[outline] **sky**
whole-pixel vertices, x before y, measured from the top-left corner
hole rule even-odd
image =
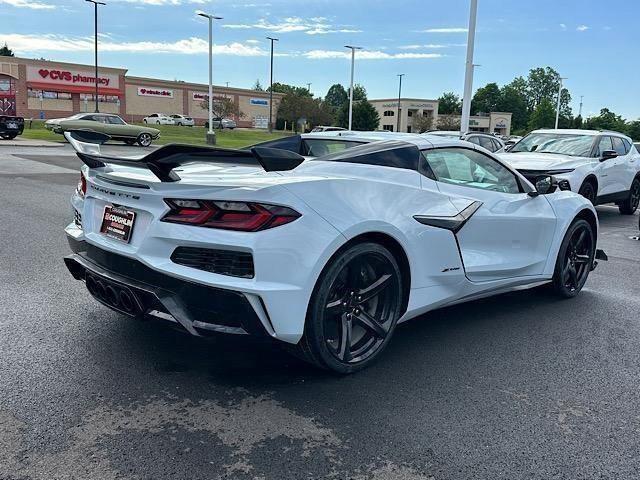
[[[208,33],[206,20],[195,14],[201,10],[224,18],[214,23],[214,84],[251,88],[257,79],[266,87],[269,80],[269,36],[275,36],[274,81],[304,86],[310,82],[313,95],[324,96],[332,83],[349,84],[350,60],[344,44],[364,47],[356,56],[355,80],[366,88],[369,98],[395,98],[398,93],[398,74],[404,73],[402,97],[433,99],[448,90],[461,94],[463,89],[469,8],[469,0],[104,0],[108,4],[100,9],[100,65],[127,68],[130,75],[208,83]],[[604,106],[628,119],[640,118],[640,61],[638,54],[640,0],[479,0],[474,62],[479,65],[475,70],[474,89],[493,81],[502,85],[538,66],[551,66],[561,73],[571,94],[574,114],[579,112],[580,96],[584,96],[583,116],[595,115]],[[93,5],[81,0],[0,0],[0,43],[6,42],[17,56],[93,64]]]

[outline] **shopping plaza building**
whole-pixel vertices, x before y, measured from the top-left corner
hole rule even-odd
[[[64,117],[77,113],[95,110],[95,71],[93,66],[13,57],[0,56],[0,114],[16,115],[28,118],[53,118]],[[138,122],[151,113],[180,114],[193,117],[198,125],[204,124],[208,117],[208,111],[205,103],[208,97],[208,85],[129,76],[126,69],[100,66],[98,73],[98,104],[100,112],[118,114],[128,122]],[[267,128],[269,115],[269,92],[214,86],[213,98],[231,98],[240,114],[233,116],[239,127]],[[283,95],[274,93],[273,118]]]
[[[461,117],[457,115],[438,115],[438,100],[403,98],[399,99],[389,99],[369,100],[378,112],[380,119],[379,128],[384,130],[406,132],[411,133],[416,131],[413,124],[414,119],[420,116],[430,117],[432,129],[453,130],[449,125],[457,124],[459,126]],[[471,116],[467,130],[489,133],[495,133],[508,136],[511,132],[511,113],[503,112],[491,112],[484,115]]]

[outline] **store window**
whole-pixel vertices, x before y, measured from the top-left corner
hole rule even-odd
[[[15,95],[16,85],[16,80],[10,76],[0,75],[0,95]]]
[[[61,92],[37,90],[29,88],[27,93],[29,98],[38,98],[58,100],[72,100],[72,94],[68,92]]]
[[[111,95],[98,95],[98,102],[105,103],[118,103],[120,97]],[[91,102],[95,102],[95,94],[80,94],[80,100],[84,102],[84,101]]]

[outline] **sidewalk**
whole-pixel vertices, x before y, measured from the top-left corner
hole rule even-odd
[[[0,139],[0,148],[5,147],[62,147],[66,144],[62,142],[54,142],[45,140],[29,139],[23,138],[19,136],[14,139],[8,140]]]

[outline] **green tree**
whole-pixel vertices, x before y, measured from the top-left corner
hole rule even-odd
[[[573,128],[580,129],[583,127],[583,119],[581,115],[579,115],[573,119]]]
[[[333,84],[329,89],[324,99],[324,101],[327,105],[336,110],[340,108],[344,103],[348,101],[348,95],[344,87],[340,84]]]
[[[372,131],[377,129],[380,121],[378,112],[368,100],[364,99],[365,100],[354,101],[353,109],[352,128],[353,130],[364,131]],[[348,128],[348,118],[349,102],[347,102],[338,110],[336,121],[338,125],[344,128]],[[354,86],[354,97],[357,89]]]
[[[367,100],[367,96],[366,89],[360,84],[356,84],[354,85],[353,94],[353,102],[358,101]]]
[[[587,129],[606,130],[611,130],[619,132],[625,132],[627,129],[627,124],[625,119],[606,108],[602,108],[599,115],[588,118],[585,123]]]
[[[471,103],[471,114],[476,115],[480,113],[487,113],[498,110],[498,105],[500,104],[501,96],[500,89],[496,83],[490,83],[485,86],[478,89],[473,96]]]
[[[636,121],[629,122],[626,133],[635,141],[640,141],[640,120],[634,120]]]
[[[14,54],[12,50],[7,46],[6,41],[4,45],[4,46],[0,48],[0,56],[5,56],[14,57]]]
[[[444,92],[438,99],[439,104],[438,107],[438,113],[444,115],[457,115],[461,114],[462,108],[462,104],[461,100],[459,96],[452,92]]]
[[[555,123],[555,109],[550,100],[543,98],[539,103],[529,118],[529,129],[532,130],[540,128],[553,128]]]
[[[276,93],[292,94],[300,96],[313,97],[307,88],[294,86],[278,82],[273,82],[273,92]],[[271,88],[269,87],[265,90],[270,92]]]
[[[529,114],[527,108],[527,100],[525,94],[514,85],[513,82],[501,88],[499,100],[495,111],[512,112],[512,130],[517,130],[526,129],[528,124]]]
[[[259,79],[256,79],[256,81],[253,86],[252,89],[252,90],[257,91],[264,91],[264,89],[262,85],[261,84]]]

